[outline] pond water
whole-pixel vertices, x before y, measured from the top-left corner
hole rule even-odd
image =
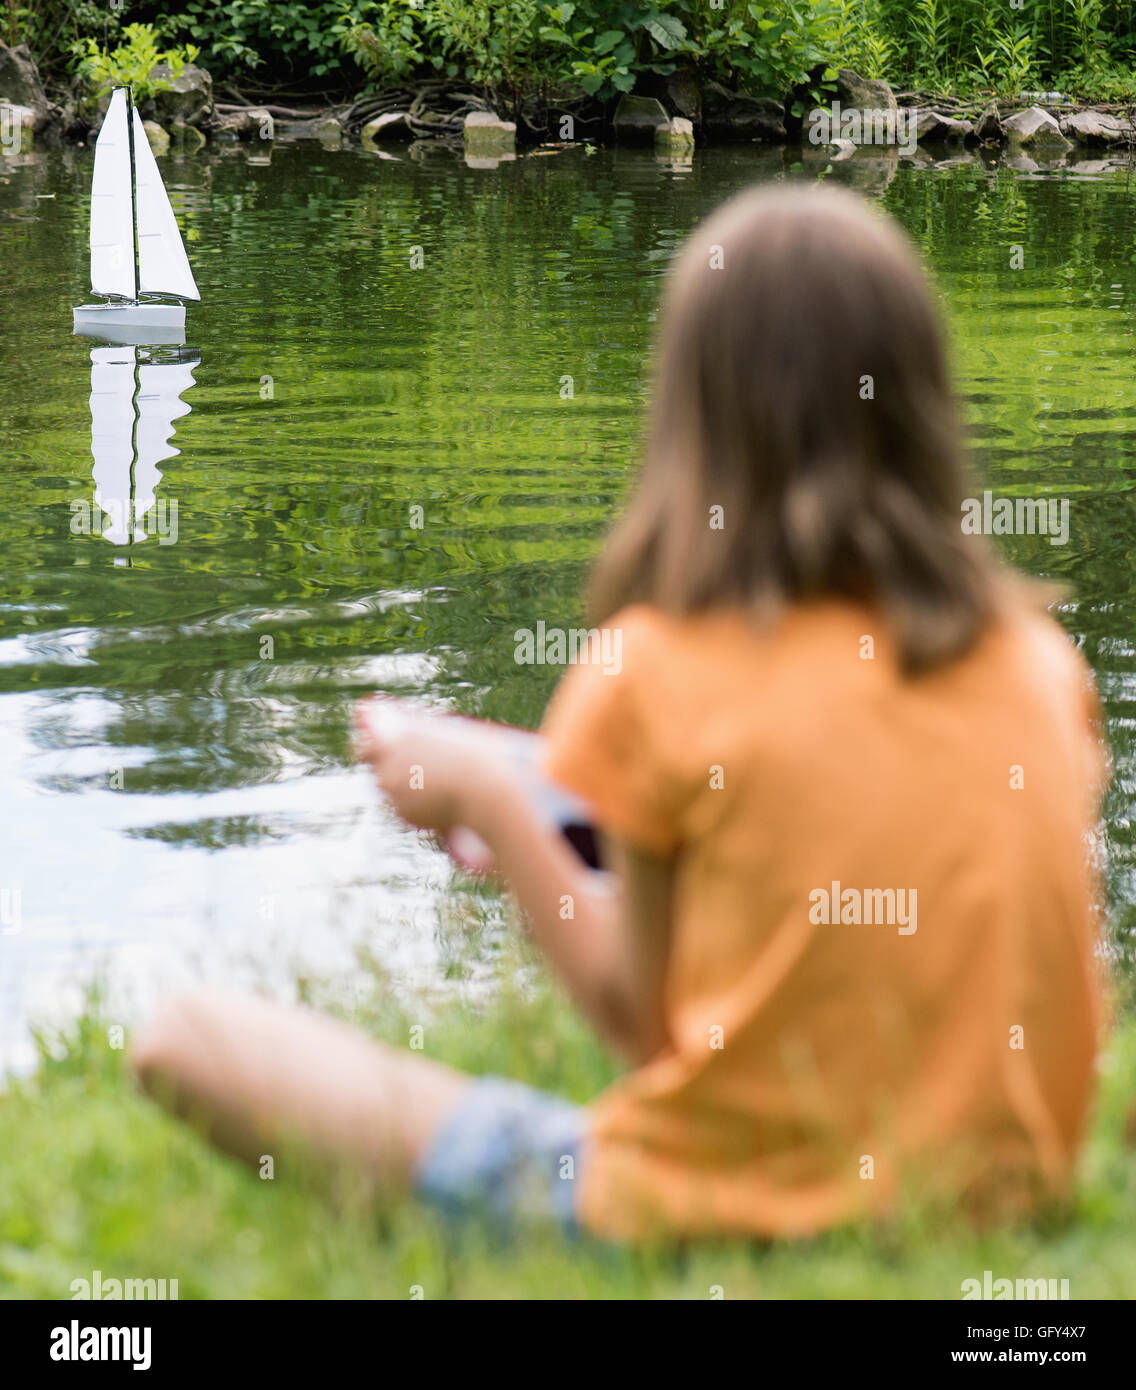
[[[691,167],[658,163],[652,155],[573,149],[479,170],[448,151],[392,157],[301,146],[229,150],[161,162],[203,297],[189,312],[185,348],[124,359],[71,332],[71,307],[88,299],[86,238],[91,152],[65,149],[0,162],[0,809],[0,1069],[29,1062],[28,1021],[73,1008],[78,985],[98,970],[134,998],[191,978],[253,980],[285,991],[297,973],[331,975],[349,988],[358,951],[374,955],[404,988],[477,988],[501,927],[492,898],[483,901],[484,936],[448,928],[449,861],[385,812],[349,756],[350,704],[363,692],[388,690],[527,726],[536,723],[558,672],[514,663],[515,628],[576,623],[581,570],[626,488],[636,458],[659,279],[680,238],[719,200],[759,178],[818,175],[825,165],[753,148],[700,152]],[[1124,172],[1021,174],[972,162],[932,171],[854,160],[825,176],[868,183],[928,253],[943,295],[982,483],[998,494],[1068,500],[1068,543],[1021,535],[1002,542],[1021,566],[1071,583],[1065,620],[1099,674],[1118,766],[1107,817],[1116,943],[1126,942],[1132,893],[1132,733],[1136,691],[1136,371],[1136,194]],[[90,509],[97,490],[114,495],[92,456],[92,376],[97,394],[150,400],[151,453],[132,470],[141,526]]]

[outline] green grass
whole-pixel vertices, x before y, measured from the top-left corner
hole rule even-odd
[[[180,1298],[409,1298],[417,1285],[425,1298],[708,1298],[717,1286],[727,1298],[959,1298],[962,1279],[980,1276],[1069,1278],[1072,1298],[1136,1296],[1136,1185],[1124,1119],[1136,1096],[1136,1027],[1126,1022],[1114,1036],[1103,1069],[1101,1097],[1074,1209],[1061,1223],[978,1234],[910,1214],[886,1229],[846,1231],[810,1242],[756,1249],[739,1245],[707,1246],[680,1255],[570,1246],[547,1234],[532,1234],[505,1250],[474,1230],[455,1238],[414,1202],[376,1211],[344,1189],[332,1194],[299,1178],[264,1181],[211,1150],[193,1131],[173,1122],[136,1092],[120,1050],[111,1049],[94,995],[83,1017],[67,1034],[42,1039],[39,1069],[0,1097],[0,1294],[8,1297],[67,1298],[71,1281],[101,1269],[104,1278],[178,1278]],[[471,1071],[509,1074],[580,1100],[593,1095],[612,1076],[612,1065],[550,983],[509,947],[498,955],[499,986],[489,1003],[408,1012],[389,1005],[390,991],[375,972],[351,1016],[379,1037],[403,1043],[411,1022],[426,1020],[427,1052]],[[523,990],[512,983],[520,970],[529,982]]]

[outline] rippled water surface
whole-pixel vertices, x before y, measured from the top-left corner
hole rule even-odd
[[[92,387],[100,343],[71,335],[71,307],[87,298],[86,229],[91,153],[73,149],[0,163],[0,849],[0,1066],[27,1062],[27,1018],[56,1012],[96,968],[145,990],[192,975],[282,980],[305,969],[349,975],[360,945],[415,988],[473,976],[493,937],[457,960],[445,929],[448,862],[383,812],[348,753],[350,702],[371,689],[405,692],[514,723],[535,724],[557,673],[513,663],[515,628],[576,621],[580,571],[626,487],[636,454],[659,277],[683,234],[720,199],[756,179],[785,176],[781,154],[710,150],[684,170],[643,155],[568,151],[475,170],[447,151],[396,159],[309,146],[161,161],[204,299],[190,308],[186,348],[149,356],[151,397],[188,381],[158,475],[133,479],[152,524],[102,537],[83,523],[100,483],[92,453]],[[1136,664],[1133,467],[1136,432],[1136,195],[1125,174],[1025,176],[976,164],[931,171],[852,163],[827,176],[866,181],[930,256],[951,322],[956,362],[984,485],[999,493],[1070,499],[1069,543],[1024,535],[1004,542],[1021,566],[1071,582],[1066,620],[1100,675],[1118,764],[1107,824],[1119,941],[1131,892],[1132,719]]]

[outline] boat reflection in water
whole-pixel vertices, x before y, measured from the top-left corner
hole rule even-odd
[[[172,443],[175,421],[191,412],[191,406],[180,397],[194,384],[194,368],[200,364],[200,352],[180,345],[120,343],[91,349],[91,447],[95,488],[93,507],[84,500],[72,504],[72,533],[98,534],[116,546],[131,546],[153,538],[161,546],[176,544],[178,533],[178,499],[157,499],[157,490],[163,476],[157,465],[181,453]]]

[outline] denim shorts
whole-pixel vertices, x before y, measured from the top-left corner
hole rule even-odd
[[[574,1238],[580,1234],[575,1211],[587,1114],[583,1108],[520,1083],[497,1077],[484,1077],[473,1080],[431,1144],[414,1177],[417,1195],[454,1221],[478,1216],[502,1233],[535,1223],[549,1225]]]

